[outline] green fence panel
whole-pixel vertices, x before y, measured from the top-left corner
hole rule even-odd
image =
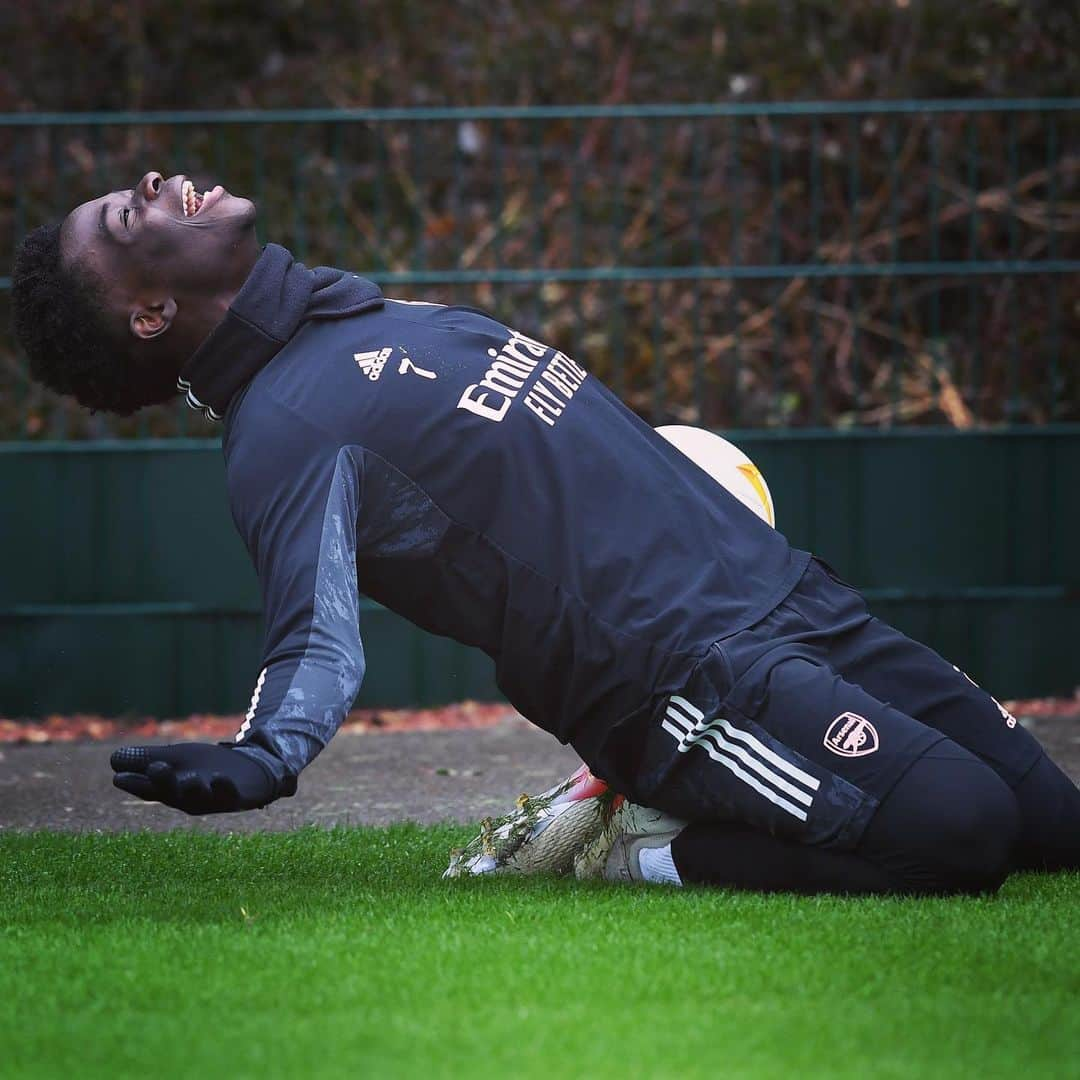
[[[60,607],[52,606],[6,610],[0,617],[0,716],[14,717],[80,713],[166,717],[186,716],[192,713],[241,713],[246,709],[259,668],[262,629],[259,614],[184,610],[182,605],[111,608],[106,606]],[[422,633],[392,613],[373,606],[361,615],[368,671],[357,706],[421,707],[469,699],[499,700],[492,663],[483,655]]]
[[[0,545],[0,715],[39,715],[60,710],[178,716],[193,711],[243,711],[259,664],[261,624],[256,578],[227,512],[220,450],[213,442],[9,444],[0,447],[0,488],[6,499]],[[957,435],[946,431],[892,434],[727,432],[759,462],[773,489],[780,527],[794,544],[817,552],[866,592],[873,611],[930,644],[1004,696],[1072,692],[1080,672],[1080,502],[1074,495],[1080,471],[1080,426]],[[358,703],[391,707],[495,696],[491,661],[476,652],[420,632],[391,613],[368,602],[360,615],[369,671]]]
[[[727,433],[758,462],[776,495],[779,526],[794,542],[821,553],[864,589],[900,588],[929,595],[958,590],[1056,586],[1080,581],[1080,501],[1075,497],[1080,476],[1080,444],[1065,426],[958,434],[940,431],[877,433]]]
[[[9,567],[19,567],[19,572],[0,575],[0,604],[120,604],[180,601],[207,610],[251,610],[255,575],[242,548],[230,534],[220,447],[212,441],[164,440],[158,443],[78,442],[22,445],[0,444],[0,488],[7,502],[2,543]]]

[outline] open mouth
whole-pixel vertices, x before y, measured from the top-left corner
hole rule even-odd
[[[228,191],[220,184],[213,185],[211,180],[203,179],[201,183],[206,185],[207,189],[200,192],[192,180],[185,178],[181,180],[179,189],[181,216],[184,220],[199,217],[216,219],[207,212],[219,203],[226,202],[225,220],[229,218],[228,203],[231,198]]]
[[[227,193],[221,185],[217,185],[208,190],[201,193],[197,191],[194,184],[189,180],[183,180],[181,187],[181,201],[183,217],[190,218],[204,213],[211,207],[223,199]]]
[[[198,193],[190,180],[183,180],[181,188],[181,200],[184,217],[192,217],[197,215],[205,203],[210,192]]]

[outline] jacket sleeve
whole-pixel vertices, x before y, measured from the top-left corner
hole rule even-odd
[[[277,796],[294,794],[298,774],[322,750],[339,727],[358,693],[366,666],[359,629],[359,603],[356,572],[356,541],[362,479],[355,454],[280,406],[273,424],[261,428],[271,434],[254,445],[233,448],[226,457],[232,514],[255,565],[263,598],[265,635],[262,664],[247,713],[235,739],[237,746],[270,769],[278,784]]]

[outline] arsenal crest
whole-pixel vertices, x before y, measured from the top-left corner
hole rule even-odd
[[[825,735],[824,746],[835,754],[845,757],[856,757],[868,755],[876,751],[879,747],[878,733],[872,723],[855,713],[845,712],[838,716],[830,725]]]

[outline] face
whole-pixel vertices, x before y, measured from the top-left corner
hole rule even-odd
[[[260,255],[254,228],[257,210],[249,200],[231,195],[220,185],[202,193],[183,174],[164,179],[159,173],[149,172],[130,190],[115,191],[76,207],[65,220],[61,232],[61,252],[65,264],[87,269],[105,284],[107,313],[120,329],[121,319],[135,339],[151,340],[172,331],[170,345],[189,347],[189,339],[197,343],[220,318]]]

